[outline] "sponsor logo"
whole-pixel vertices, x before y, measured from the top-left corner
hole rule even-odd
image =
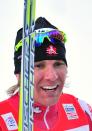
[[[63,107],[67,116],[68,120],[77,119],[78,119],[78,115],[75,108],[73,104],[63,104]]]
[[[50,45],[46,50],[46,53],[49,55],[56,55],[57,54],[56,49],[54,46]]]
[[[9,131],[16,130],[18,129],[17,123],[12,113],[10,112],[11,113],[7,113],[0,116],[3,118],[3,119]]]

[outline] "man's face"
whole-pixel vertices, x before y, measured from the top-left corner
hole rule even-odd
[[[63,61],[61,60],[42,60],[44,61],[36,62],[35,61],[34,74],[34,101],[43,105],[48,106],[55,104],[58,100],[63,88],[66,77],[67,72],[67,68]]]

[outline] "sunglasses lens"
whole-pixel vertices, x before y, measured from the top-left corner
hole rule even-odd
[[[45,38],[49,40],[48,41],[52,42],[53,44],[55,40],[55,39],[60,40],[62,39],[62,36],[58,30],[53,30],[49,32],[41,32],[36,34],[35,39],[35,47],[37,47],[41,46],[44,42],[44,40]]]

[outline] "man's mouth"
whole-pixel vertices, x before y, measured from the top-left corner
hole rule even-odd
[[[49,90],[56,90],[59,86],[60,85],[56,85],[52,86],[44,86],[40,88],[44,90],[46,91]]]

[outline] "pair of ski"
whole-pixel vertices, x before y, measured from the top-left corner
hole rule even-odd
[[[24,0],[24,22],[23,33],[23,37],[22,54],[22,62],[21,67],[22,65],[21,72],[21,81],[20,94],[19,111],[19,127],[18,131],[33,131],[33,94],[34,78],[34,50],[35,50],[33,42],[34,40],[33,36],[32,37],[31,33],[33,34],[33,28],[35,20],[35,12],[36,4],[36,0]]]

